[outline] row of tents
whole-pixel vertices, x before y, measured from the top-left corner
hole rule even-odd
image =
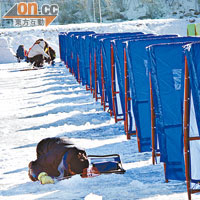
[[[95,99],[100,100],[104,110],[108,110],[111,116],[114,116],[116,122],[123,120],[125,132],[129,140],[132,134],[137,136],[139,152],[152,151],[152,163],[163,162],[166,182],[169,180],[179,180],[187,182],[188,198],[191,199],[191,194],[200,191],[200,169],[199,165],[200,161],[200,144],[199,140],[200,122],[200,67],[198,61],[200,45],[200,38],[196,37],[180,37],[177,35],[161,35],[145,34],[141,32],[128,33],[107,33],[99,34],[89,31],[85,32],[61,32],[59,35],[60,57],[66,66],[79,82],[92,92]]]

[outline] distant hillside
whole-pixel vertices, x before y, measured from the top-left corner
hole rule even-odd
[[[77,0],[57,0],[56,2],[59,5],[59,15],[53,23],[56,24],[70,24],[74,23],[95,22],[114,22],[130,20],[141,19],[149,19],[172,18],[181,19],[185,18],[193,20],[196,18],[200,17],[200,0]],[[15,3],[20,2],[20,0],[1,0],[0,3],[1,16],[5,14],[11,6]],[[0,26],[7,27],[12,27],[12,20],[0,20]],[[55,2],[54,0],[37,0],[39,7],[45,3],[52,4],[56,3]],[[26,0],[26,2],[30,2],[32,0]]]

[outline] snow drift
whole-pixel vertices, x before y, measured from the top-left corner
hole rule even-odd
[[[16,57],[15,59],[14,54],[11,48],[9,48],[7,40],[7,38],[3,37],[1,38],[0,39],[0,47],[1,51],[0,52],[0,63],[11,63],[16,62]]]

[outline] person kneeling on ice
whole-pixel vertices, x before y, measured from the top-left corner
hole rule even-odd
[[[60,179],[65,177],[69,177],[76,174],[81,174],[86,167],[88,169],[89,163],[86,152],[82,149],[77,147],[71,142],[67,139],[55,137],[53,138],[48,138],[41,140],[38,144],[36,149],[37,159],[29,163],[29,169],[28,173],[31,180],[35,181],[39,180],[43,184],[55,183],[54,182],[53,178],[57,178]]]
[[[39,39],[39,41],[38,39],[30,49],[28,53],[28,59],[32,65],[33,63],[34,65],[34,66],[38,67],[42,67],[44,62],[44,57],[49,61],[50,61],[50,57],[47,53],[46,54],[44,49],[45,49],[47,44],[43,39]]]

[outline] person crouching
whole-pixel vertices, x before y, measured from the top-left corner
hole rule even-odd
[[[43,184],[54,183],[53,177],[58,179],[72,176],[76,174],[81,174],[86,167],[88,169],[89,163],[86,152],[82,149],[77,147],[71,142],[67,139],[55,137],[53,138],[46,138],[40,141],[37,146],[36,150],[37,156],[37,160],[29,162],[29,169],[28,173],[29,177],[33,182],[38,180]]]
[[[22,62],[20,61],[23,60],[25,57],[25,52],[24,45],[19,45],[19,46],[16,52],[16,55],[18,62]]]
[[[29,51],[28,55],[28,59],[34,66],[38,67],[42,67],[44,62],[44,57],[48,60],[50,60],[50,56],[46,53],[45,53],[44,49],[46,44],[44,40],[42,39],[40,39],[36,41]]]

